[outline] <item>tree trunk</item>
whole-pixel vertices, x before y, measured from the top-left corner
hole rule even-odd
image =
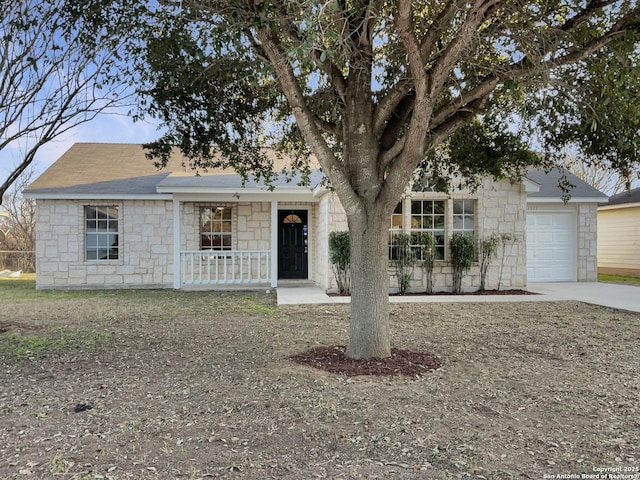
[[[363,215],[358,218],[349,218],[351,249],[351,297],[350,336],[346,354],[350,358],[357,359],[382,358],[390,356],[389,303],[388,247],[387,243],[389,220],[383,213]],[[379,205],[374,210],[382,211]]]

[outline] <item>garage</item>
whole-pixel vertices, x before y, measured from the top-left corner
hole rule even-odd
[[[576,211],[552,211],[528,210],[527,215],[527,274],[529,282],[554,282],[577,281],[577,244]]]

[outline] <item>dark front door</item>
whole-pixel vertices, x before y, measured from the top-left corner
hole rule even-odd
[[[279,226],[278,235],[278,278],[283,279],[308,279],[308,212],[305,210],[279,210],[278,215]]]

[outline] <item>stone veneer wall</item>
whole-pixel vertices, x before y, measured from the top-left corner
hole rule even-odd
[[[472,199],[476,201],[475,232],[477,239],[482,239],[494,234],[510,234],[516,241],[507,245],[500,289],[521,288],[526,287],[526,213],[527,197],[523,186],[505,181],[497,182],[487,179],[476,192],[459,191],[449,195],[434,193],[411,193],[403,210],[405,226],[410,219],[410,199]],[[319,212],[320,218],[328,218],[328,225],[321,230],[320,241],[328,242],[328,232],[347,229],[346,215],[335,194],[326,194],[321,200]],[[434,291],[450,291],[453,283],[449,258],[444,261],[437,261],[434,267]],[[477,290],[480,282],[479,264],[475,263],[463,279],[463,289],[471,291]],[[327,291],[336,291],[336,285],[328,258],[328,248],[322,251],[326,259],[324,282],[318,284]],[[495,258],[487,274],[486,289],[497,288],[500,269],[500,258]],[[419,262],[414,270],[410,290],[417,292],[425,290],[424,271]],[[452,202],[447,201],[446,231],[448,236],[446,249],[448,257],[448,240],[452,237],[451,224],[453,216]],[[397,281],[394,267],[390,264],[389,270],[391,291],[397,291]]]
[[[172,261],[172,203],[168,201],[112,201],[98,200],[94,201],[48,200],[39,199],[37,203],[36,260],[37,288],[121,288],[134,286],[141,287],[171,287],[173,282]],[[119,260],[99,261],[85,261],[84,205],[115,205],[119,207],[119,240],[120,256]]]
[[[343,231],[348,230],[348,226],[345,212],[336,194],[328,191],[321,199],[317,208],[318,212],[318,219],[316,240],[318,244],[314,280],[319,287],[325,290],[332,291],[337,291],[337,286],[330,262],[329,258],[329,234],[334,231]]]
[[[578,269],[578,281],[593,282],[597,281],[597,204],[593,203],[588,204],[582,203],[577,205],[578,219],[578,259],[577,263]]]

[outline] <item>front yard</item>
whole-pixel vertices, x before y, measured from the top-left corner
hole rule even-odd
[[[391,319],[395,347],[436,353],[444,366],[420,378],[344,377],[297,365],[287,358],[312,346],[345,344],[348,330],[347,305],[275,307],[273,294],[152,291],[35,292],[32,281],[2,280],[0,284],[0,478],[151,479],[224,478],[273,479],[354,478],[445,479],[542,479],[548,476],[592,474],[619,467],[634,480],[640,463],[640,315],[577,303],[393,304]]]

